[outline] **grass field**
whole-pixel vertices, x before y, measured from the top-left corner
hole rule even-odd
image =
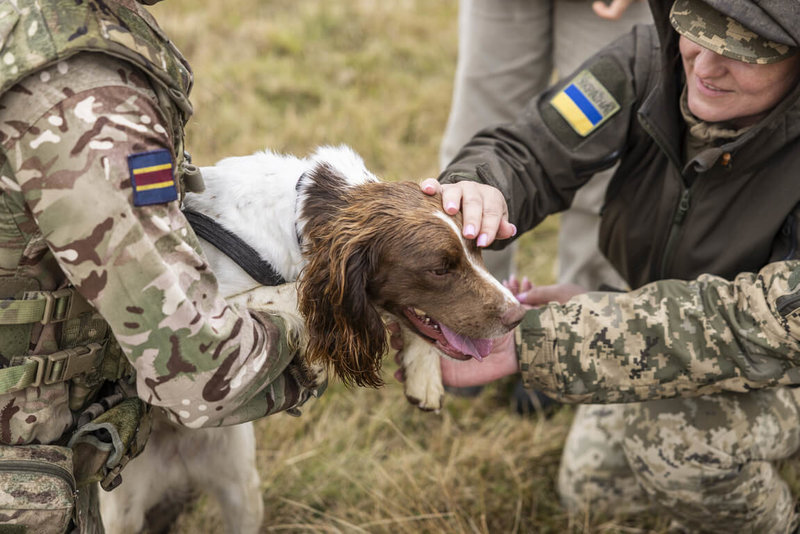
[[[197,111],[189,129],[187,145],[197,164],[209,164],[224,156],[245,154],[265,148],[304,154],[320,144],[348,144],[362,154],[368,167],[387,180],[417,180],[437,174],[437,151],[449,108],[456,55],[457,0],[231,0],[212,2],[169,0],[151,10],[194,66],[196,80],[192,100]],[[420,413],[405,402],[400,385],[391,378],[393,362],[386,360],[386,386],[379,390],[347,390],[335,383],[321,399],[306,406],[302,418],[279,415],[257,422],[259,463],[266,511],[263,532],[475,533],[664,532],[664,519],[590,517],[571,523],[559,506],[553,487],[562,445],[571,420],[572,408],[562,408],[550,419],[516,416],[509,408],[508,384],[494,384],[475,399],[448,397],[442,414]],[[518,271],[538,283],[551,283],[557,222],[554,218],[524,237]],[[203,498],[181,520],[176,531],[187,534],[224,532],[216,504]]]

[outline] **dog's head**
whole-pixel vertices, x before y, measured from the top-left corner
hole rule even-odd
[[[321,162],[306,176],[302,194],[303,250],[308,262],[299,280],[299,307],[306,319],[310,341],[307,355],[311,360],[329,362],[344,382],[376,387],[382,385],[380,367],[387,348],[386,329],[380,311],[388,312],[436,345],[443,354],[460,359],[483,356],[492,348],[489,339],[506,333],[521,320],[524,310],[512,295],[486,271],[475,243],[461,237],[461,215],[452,217],[442,212],[440,196],[426,196],[415,183],[384,183],[370,180],[351,183],[333,166]]]

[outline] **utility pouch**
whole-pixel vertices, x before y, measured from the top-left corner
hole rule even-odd
[[[22,533],[29,534],[60,534],[66,532],[74,513],[76,492],[76,482],[72,472],[73,451],[66,447],[50,445],[26,445],[16,446],[0,445],[0,534]]]
[[[79,488],[89,483],[99,481],[102,488],[109,491],[121,483],[120,473],[127,463],[144,449],[151,427],[151,407],[136,397],[128,397],[109,407],[104,406],[102,402],[91,405],[84,414],[89,414],[92,419],[82,425],[79,419],[79,425],[68,443],[74,453],[75,477]]]

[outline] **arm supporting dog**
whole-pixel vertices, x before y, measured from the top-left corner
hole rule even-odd
[[[260,286],[245,292],[231,296],[226,299],[230,304],[261,312],[279,316],[283,319],[286,329],[286,333],[291,347],[300,355],[289,364],[295,366],[294,376],[302,386],[308,389],[315,390],[323,386],[327,381],[327,368],[323,363],[311,361],[307,358],[308,337],[303,318],[298,310],[297,284],[293,282],[275,286]]]

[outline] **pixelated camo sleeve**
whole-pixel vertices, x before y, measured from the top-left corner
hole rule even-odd
[[[756,274],[741,274],[732,282],[713,276],[703,276],[692,282],[670,280],[653,283],[631,293],[589,293],[576,297],[563,306],[555,304],[528,313],[518,332],[518,346],[520,366],[526,385],[570,402],[601,403],[627,402],[681,396],[693,396],[724,391],[744,392],[754,388],[800,384],[800,261],[773,263]]]
[[[292,356],[285,343],[282,322],[232,307],[218,294],[216,280],[200,251],[197,239],[180,212],[174,185],[164,185],[170,178],[171,132],[146,77],[125,63],[99,54],[82,54],[29,77],[4,97],[4,147],[6,158],[2,179],[4,200],[21,233],[17,242],[29,244],[15,253],[13,242],[0,256],[2,274],[13,274],[18,265],[47,284],[49,276],[66,276],[108,321],[115,335],[136,370],[139,395],[148,402],[166,408],[176,421],[191,427],[236,423],[294,406],[307,396],[285,370]],[[135,193],[131,178],[140,179],[141,195]],[[54,258],[63,273],[49,274]]]

